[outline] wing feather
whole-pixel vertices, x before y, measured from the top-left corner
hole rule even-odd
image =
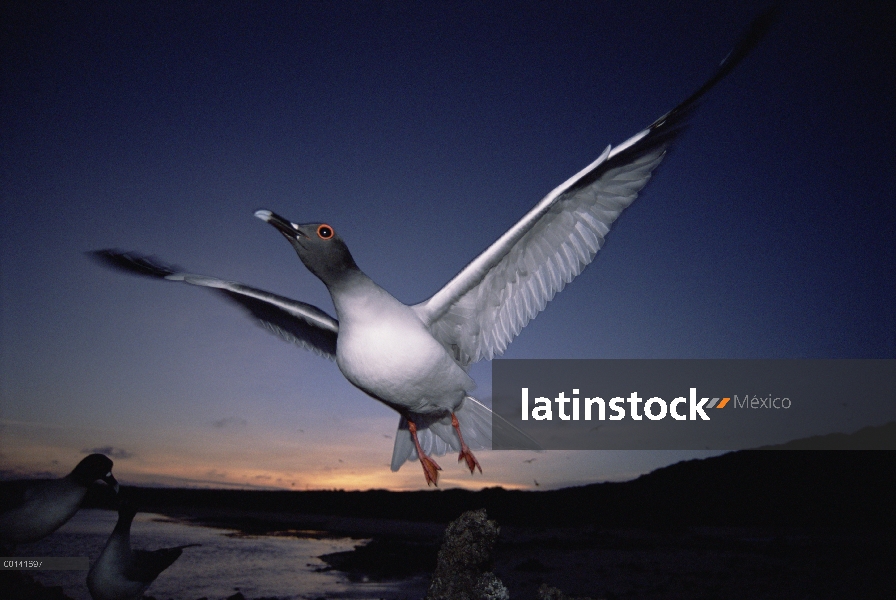
[[[338,321],[317,307],[245,285],[208,276],[185,273],[176,268],[162,263],[153,258],[109,249],[88,253],[104,265],[133,274],[171,281],[178,281],[215,290],[231,301],[240,305],[259,321],[262,326],[283,339],[331,360],[335,360],[338,329]]]
[[[755,19],[745,34],[711,77],[693,94],[671,111],[615,148],[609,147],[593,162],[551,192],[511,228],[431,298],[413,307],[421,319],[463,367],[499,355],[530,320],[591,262],[603,244],[612,224],[636,198],[665,156],[668,148],[685,127],[688,118],[704,94],[729,73],[765,35],[777,16],[778,8],[773,7]]]

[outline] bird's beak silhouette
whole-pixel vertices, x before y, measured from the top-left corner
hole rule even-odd
[[[116,495],[118,495],[120,491],[120,486],[119,484],[110,471],[110,472],[105,475],[102,479],[109,487],[113,489]]]
[[[285,236],[294,239],[300,236],[307,237],[298,227],[282,217],[266,209],[255,211],[254,216],[268,223],[273,226]]]

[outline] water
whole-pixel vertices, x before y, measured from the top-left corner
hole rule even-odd
[[[316,572],[326,564],[316,557],[328,553],[350,550],[364,541],[349,539],[310,539],[281,536],[245,536],[233,531],[184,524],[160,515],[139,512],[132,525],[131,540],[133,548],[146,550],[197,543],[203,546],[185,549],[179,559],[156,579],[145,594],[161,599],[194,600],[205,597],[214,600],[223,599],[239,591],[248,599],[273,597],[283,600],[328,598],[383,599],[420,598],[425,594],[426,582],[422,578],[401,582],[376,582],[352,583],[337,571]],[[49,537],[36,543],[18,546],[16,554],[20,556],[87,556],[92,564],[98,557],[117,521],[117,512],[85,509],[80,511],[65,525]],[[91,600],[86,585],[87,571],[40,571],[31,573],[44,585],[62,586],[65,593],[76,600]]]

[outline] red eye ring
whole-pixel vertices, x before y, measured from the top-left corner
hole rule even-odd
[[[321,239],[326,240],[333,238],[334,233],[333,229],[329,225],[321,224],[317,229],[317,234]]]

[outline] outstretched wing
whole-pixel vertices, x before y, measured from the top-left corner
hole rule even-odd
[[[776,7],[757,18],[731,53],[724,59],[714,75],[690,97],[645,129],[614,148],[608,146],[600,157],[551,192],[518,222],[431,298],[413,307],[422,320],[462,366],[501,354],[520,331],[568,283],[592,261],[614,221],[635,199],[665,155],[667,148],[682,130],[700,98],[739,63],[766,33],[777,15]]]
[[[242,306],[264,326],[284,339],[335,361],[338,321],[317,307],[241,284],[206,276],[182,272],[171,266],[163,264],[153,258],[130,253],[107,249],[88,253],[102,264],[133,274],[172,281],[179,281],[216,290],[232,301]]]

